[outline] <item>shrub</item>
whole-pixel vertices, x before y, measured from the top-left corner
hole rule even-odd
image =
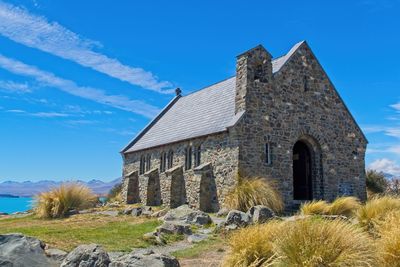
[[[337,220],[331,221],[306,219],[286,223],[279,236],[274,242],[274,249],[277,256],[274,262],[273,266],[374,266],[377,257],[371,241],[367,235],[352,225],[342,220]]]
[[[119,182],[112,187],[107,195],[107,202],[113,202],[117,201],[118,202],[122,202],[122,198],[121,194],[123,183],[121,182]]]
[[[368,230],[373,233],[374,233],[376,226],[382,221],[383,221],[388,214],[393,211],[400,211],[400,198],[389,196],[385,196],[381,197],[375,197],[370,200],[363,206],[357,211],[357,218],[360,225]]]
[[[374,170],[368,170],[366,174],[366,185],[368,190],[373,193],[383,193],[387,189],[388,183],[383,173],[382,172],[378,172]]]
[[[377,246],[381,260],[381,265],[389,267],[396,267],[400,266],[400,226],[399,228],[400,222],[400,212],[399,211],[395,212],[392,212],[386,217],[384,221],[379,227],[379,233],[380,237],[377,241]]]
[[[319,201],[315,201],[307,202],[302,205],[300,209],[300,213],[304,215],[343,215],[347,217],[353,216],[358,209],[359,209],[361,205],[358,199],[354,197],[338,197],[334,202],[330,203],[321,200]]]
[[[251,266],[261,266],[264,264],[270,263],[274,258],[274,254],[272,241],[274,240],[279,233],[283,223],[276,221],[272,221],[266,224],[253,225],[247,228],[244,228],[232,234],[228,240],[228,243],[231,249],[224,259],[223,262],[223,266],[229,267],[234,266],[240,267]]]
[[[333,202],[329,205],[327,210],[327,214],[332,215],[342,215],[348,217],[350,217],[354,215],[361,206],[360,202],[357,198],[353,197],[339,197]]]
[[[265,224],[257,225],[237,231],[230,238],[229,243],[231,250],[224,259],[224,266],[311,266],[376,266],[377,258],[374,246],[368,235],[352,225],[342,220],[306,219],[294,221],[282,222],[275,221]]]
[[[264,205],[268,207],[272,210],[276,212],[282,212],[284,205],[281,196],[272,185],[272,184],[263,178],[243,178],[238,175],[237,184],[227,195],[224,203],[227,208],[240,210],[245,212],[252,207],[256,205]]]
[[[47,192],[41,193],[34,198],[36,198],[35,205],[34,209],[38,217],[43,218],[56,218],[65,217],[68,211],[75,209],[81,209],[88,208],[93,206],[97,200],[97,198],[92,192],[89,188],[83,185],[71,183],[72,184],[63,184],[59,187],[51,190]]]
[[[319,201],[313,200],[315,201],[307,202],[303,203],[300,208],[300,213],[303,215],[322,215],[326,214],[328,209],[329,205],[326,201],[320,200]]]

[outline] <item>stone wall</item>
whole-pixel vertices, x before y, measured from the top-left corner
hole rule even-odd
[[[192,169],[185,171],[185,150],[189,145],[196,147],[201,143],[201,165],[205,164],[212,169],[212,175],[206,174],[209,183],[214,184],[205,188],[216,191],[209,194],[215,196],[215,199],[209,199],[215,204],[212,204],[212,209],[217,210],[223,202],[225,196],[227,192],[235,183],[235,178],[237,173],[238,155],[238,150],[237,143],[232,140],[230,132],[226,132],[217,134],[146,150],[130,153],[124,155],[124,184],[127,185],[132,179],[126,174],[137,173],[133,171],[139,170],[140,158],[143,155],[151,155],[151,173],[156,172],[159,178],[160,184],[160,195],[162,204],[174,207],[177,202],[189,203],[192,207],[199,207],[200,203],[200,184],[203,180],[203,189],[205,183],[199,170],[195,172],[194,159]],[[136,199],[145,204],[147,203],[148,173],[142,175],[138,175],[139,185],[139,197],[130,196],[130,199]],[[159,171],[161,153],[170,151],[171,149],[174,153],[173,160],[173,167],[161,173]],[[123,195],[127,202],[126,196],[128,196],[127,187],[124,186]],[[177,183],[180,184],[177,189]]]
[[[364,157],[367,142],[322,68],[307,45],[303,43],[281,70],[273,75],[269,63],[270,57],[266,51],[259,47],[239,56],[237,63],[237,79],[236,84],[238,92],[246,88],[247,93],[244,100],[237,102],[237,108],[242,108],[245,101],[245,115],[235,128],[234,133],[240,142],[239,169],[244,176],[266,176],[275,181],[285,200],[287,206],[293,205],[293,146],[298,140],[302,140],[310,148],[312,156],[313,198],[332,200],[340,195],[354,195],[363,200],[366,198]],[[267,163],[265,147],[266,142],[270,145],[271,164]],[[267,79],[255,79],[262,69]],[[266,64],[261,69],[258,64]]]

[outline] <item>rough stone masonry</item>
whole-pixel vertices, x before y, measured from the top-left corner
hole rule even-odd
[[[235,185],[238,172],[245,177],[265,177],[274,183],[283,196],[286,207],[290,208],[306,200],[323,199],[330,201],[339,196],[345,195],[356,196],[362,200],[366,199],[365,170],[365,155],[367,140],[307,43],[303,41],[293,46],[286,55],[273,59],[267,50],[260,45],[238,56],[235,76],[183,97],[179,89],[177,95],[147,127],[122,150],[124,179],[123,196],[127,203],[141,202],[147,205],[166,205],[174,207],[187,203],[191,206],[206,211],[215,211],[220,208],[228,191]]]

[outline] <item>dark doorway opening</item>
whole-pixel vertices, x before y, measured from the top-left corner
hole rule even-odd
[[[308,146],[302,141],[298,141],[294,146],[293,151],[293,195],[295,200],[311,200],[313,195],[312,192],[312,160],[310,151]]]

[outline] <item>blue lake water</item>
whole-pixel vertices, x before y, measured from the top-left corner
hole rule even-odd
[[[14,198],[0,197],[0,212],[11,213],[16,212],[20,212],[25,211],[31,209],[32,205],[32,198],[24,197],[18,198]]]

